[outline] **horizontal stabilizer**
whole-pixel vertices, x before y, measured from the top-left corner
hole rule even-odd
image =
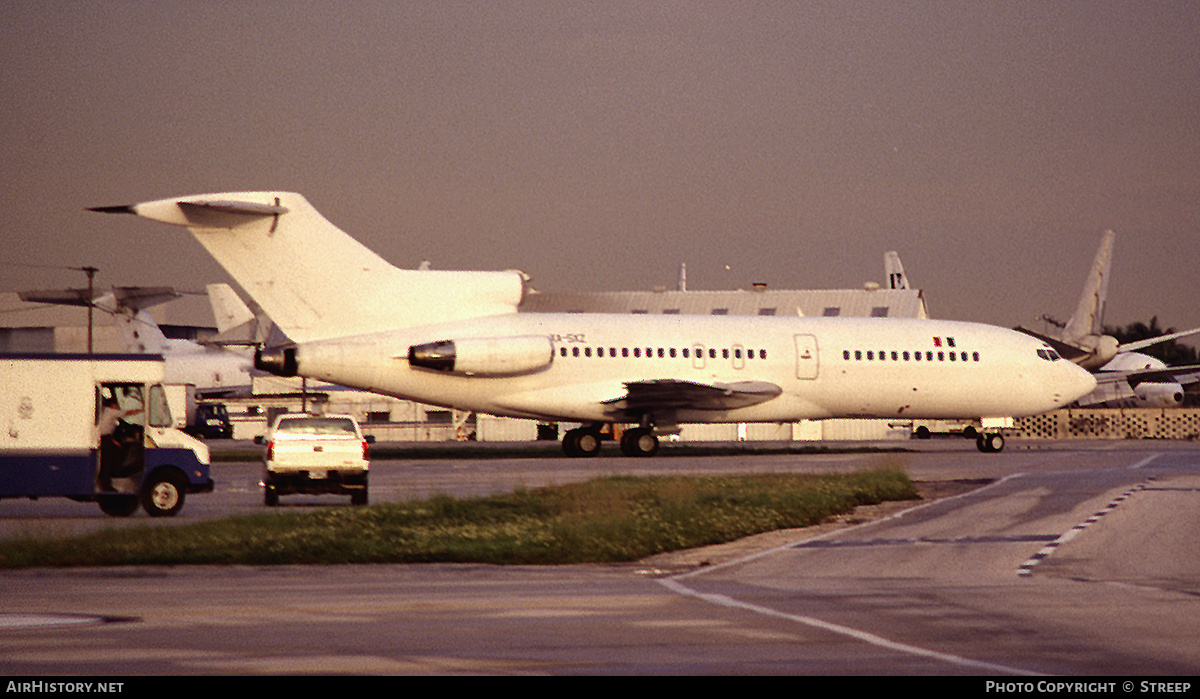
[[[95,299],[89,298],[89,291],[85,289],[72,289],[17,292],[22,301],[57,305],[86,306],[95,305],[108,312],[115,312],[121,307],[139,310],[180,298],[182,294],[169,287],[113,287],[112,293]],[[107,303],[103,305],[99,303],[102,298],[107,298]]]
[[[18,292],[18,297],[24,302],[87,307],[86,306],[92,305],[93,301],[88,289],[64,289],[62,290],[39,290]]]
[[[277,202],[273,204],[250,201],[223,200],[165,200],[132,205],[95,207],[88,209],[100,213],[132,214],[167,224],[203,228],[231,229],[243,224],[267,217],[276,217],[288,213],[288,209]]]

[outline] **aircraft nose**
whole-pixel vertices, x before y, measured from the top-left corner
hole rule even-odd
[[[1095,390],[1097,383],[1096,377],[1086,370],[1069,361],[1062,360],[1055,362],[1057,379],[1054,399],[1062,406],[1071,403]]]

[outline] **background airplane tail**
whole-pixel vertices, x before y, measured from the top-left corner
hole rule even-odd
[[[515,272],[469,272],[399,270],[330,223],[299,194],[284,192],[240,192],[189,196],[94,210],[109,213],[130,213],[161,222],[187,227],[201,244],[291,340],[299,342],[515,312],[524,292],[524,276]]]
[[[1104,332],[1102,327],[1111,265],[1111,254],[1115,234],[1111,230],[1104,233],[1089,273],[1075,312],[1064,326],[1063,339],[1069,342],[1077,342],[1088,336],[1100,336]]]
[[[236,293],[229,284],[208,284],[206,290],[219,334],[227,333],[244,326],[248,326],[256,320],[255,315]]]
[[[885,273],[889,289],[896,290],[905,290],[910,288],[908,280],[899,257],[898,252],[894,251],[889,251],[885,253]]]

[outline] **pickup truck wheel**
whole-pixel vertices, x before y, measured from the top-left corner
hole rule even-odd
[[[138,506],[138,498],[133,495],[119,494],[117,495],[102,495],[98,496],[97,500],[101,510],[106,514],[117,517],[127,517],[133,514],[136,510]]]
[[[355,492],[351,494],[351,501],[352,505],[360,506],[368,504],[368,492],[365,490]]]
[[[183,507],[186,496],[186,491],[182,483],[182,479],[171,473],[161,473],[156,475],[142,487],[141,503],[148,514],[153,517],[175,516]]]

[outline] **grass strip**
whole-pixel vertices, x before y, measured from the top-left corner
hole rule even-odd
[[[765,531],[814,525],[861,505],[919,497],[910,479],[899,469],[885,468],[853,473],[825,475],[779,474],[702,477],[606,477],[586,482],[463,500],[441,496],[420,502],[378,504],[367,507],[334,507],[301,513],[267,512],[185,525],[115,529],[85,536],[46,540],[28,539],[0,542],[0,567],[35,567],[209,564],[306,564],[468,562],[499,564],[559,564],[631,561],[657,553],[725,542]]]

